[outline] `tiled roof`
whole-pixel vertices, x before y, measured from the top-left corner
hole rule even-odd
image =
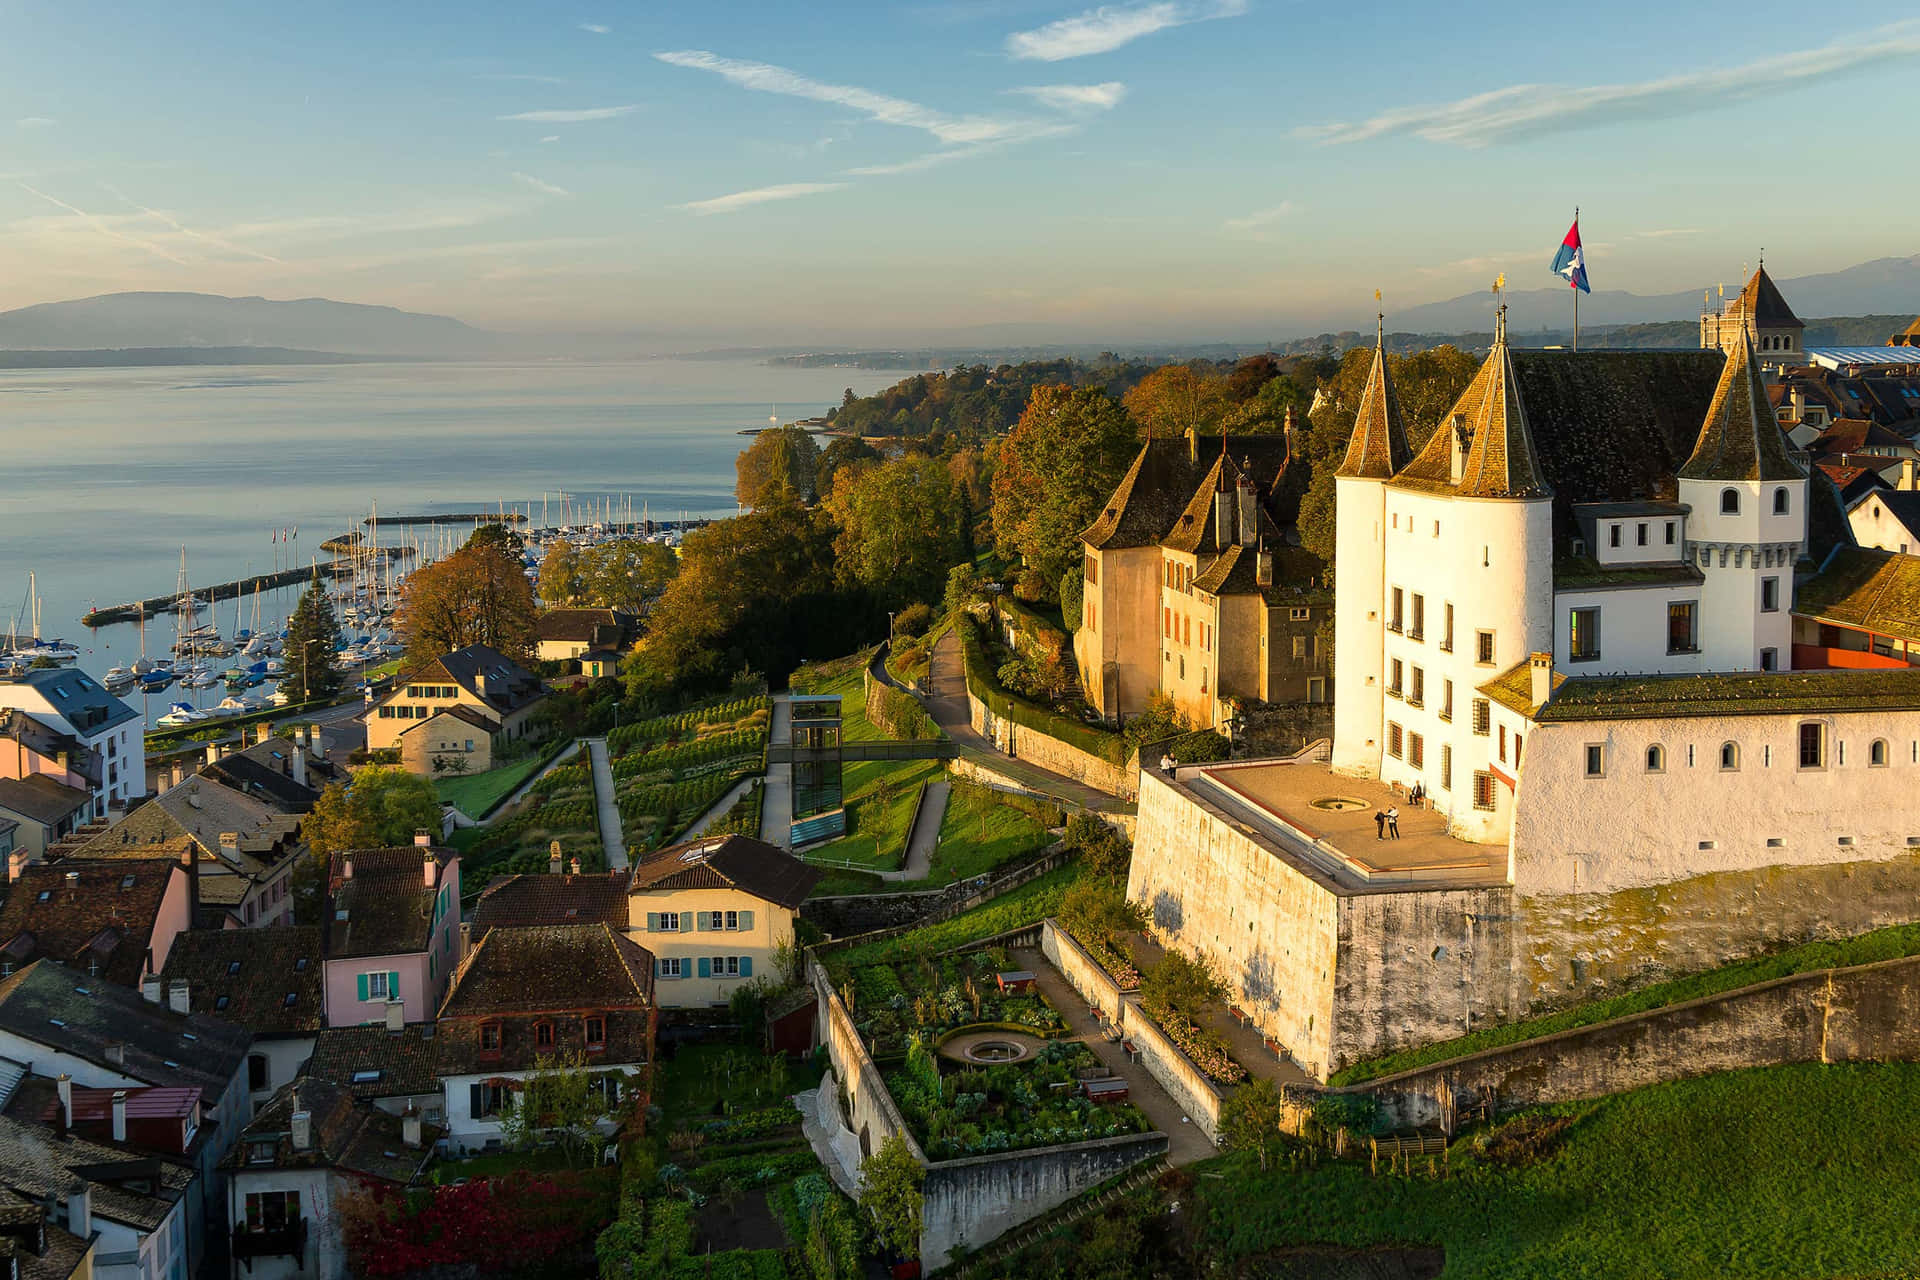
[[[602,874],[523,874],[497,878],[483,890],[472,911],[469,937],[479,939],[491,928],[605,923],[622,930],[628,925],[628,871]]]
[[[540,679],[518,663],[489,646],[470,645],[444,655],[423,669],[405,674],[399,682],[399,686],[431,679],[439,672],[500,714],[510,714],[544,697],[547,691]]]
[[[351,1091],[327,1081],[304,1075],[285,1086],[257,1111],[224,1163],[236,1173],[263,1168],[333,1168],[404,1185],[412,1183],[431,1159],[437,1131],[423,1126],[421,1146],[406,1146],[402,1120],[355,1098]],[[309,1116],[310,1140],[307,1149],[295,1149],[292,1138],[292,1119],[297,1111]],[[272,1165],[264,1165],[257,1158],[257,1149],[266,1142],[274,1143]]]
[[[1920,644],[1920,556],[1857,547],[1840,549],[1823,567],[1821,573],[1797,588],[1794,614]]]
[[[1478,691],[1521,715],[1531,717],[1537,709],[1533,701],[1532,668],[1530,659],[1517,664],[1494,679],[1478,687]],[[1551,688],[1557,691],[1568,678],[1555,670],[1551,677]]]
[[[53,826],[88,805],[91,797],[87,791],[65,785],[44,774],[31,774],[24,779],[0,778],[0,808],[42,825]]]
[[[180,1165],[159,1159],[130,1160],[126,1151],[69,1134],[64,1137],[48,1126],[0,1114],[0,1186],[27,1200],[41,1202],[50,1197],[63,1200],[82,1170],[98,1171],[89,1179],[93,1213],[144,1232],[160,1227],[196,1175]],[[149,1170],[158,1183],[154,1194],[146,1194],[101,1176],[112,1169],[136,1164]]]
[[[320,794],[318,789],[298,783],[290,776],[250,754],[236,752],[204,767],[201,776],[215,780],[234,791],[288,814],[304,814],[310,811]]]
[[[278,926],[265,928],[190,930],[176,936],[163,973],[169,991],[175,981],[187,981],[191,1011],[213,1015],[260,1035],[313,1033],[323,1025],[322,976],[322,929],[317,926]]]
[[[97,681],[76,667],[27,670],[0,682],[0,706],[18,705],[9,686],[30,686],[63,719],[72,731],[91,738],[121,724],[139,718],[139,713],[103,688]]]
[[[1756,270],[1728,312],[1749,317],[1754,326],[1761,328],[1789,328],[1804,329],[1804,325],[1794,313],[1763,266]]]
[[[1844,417],[1833,420],[1806,448],[1815,455],[1855,453],[1869,447],[1912,450],[1912,442],[1891,429],[1869,419]]]
[[[1488,375],[1477,403],[1463,415],[1473,435],[1456,492],[1463,497],[1533,499],[1552,496],[1552,489],[1541,473],[1509,347],[1503,340],[1496,343],[1487,360]]]
[[[1727,355],[1726,364],[1692,454],[1678,472],[1679,479],[1715,481],[1772,481],[1805,479],[1806,471],[1790,456],[1788,440],[1780,429],[1767,396],[1765,384],[1749,340],[1742,329]]]
[[[432,913],[439,884],[444,883],[445,868],[458,854],[433,846],[430,851],[442,869],[433,888],[426,886],[423,871],[425,850],[417,846],[400,846],[375,849],[354,850],[332,855],[330,902],[326,920],[329,959],[405,954],[425,949],[433,923]],[[352,860],[353,876],[345,877],[345,862]]]
[[[82,1240],[51,1219],[47,1206],[0,1188],[0,1271],[17,1259],[21,1280],[71,1280],[81,1272],[81,1264],[94,1244],[91,1240]],[[38,1244],[39,1252],[28,1244],[30,1238]]]
[[[402,737],[434,723],[444,717],[455,719],[472,726],[490,735],[500,728],[500,723],[474,708],[465,704],[456,704],[441,708],[425,720],[417,720],[399,733]]]
[[[775,846],[741,835],[700,838],[660,850],[634,866],[630,889],[635,892],[669,891],[684,888],[732,887],[794,910],[808,897],[823,873]]]
[[[1116,549],[1156,545],[1165,535],[1192,496],[1195,487],[1218,454],[1218,439],[1202,438],[1190,458],[1186,439],[1146,441],[1093,524],[1080,536],[1092,549]]]
[[[124,820],[105,830],[81,848],[84,856],[95,858],[149,857],[160,851],[176,852],[190,840],[203,864],[214,864],[223,875],[259,878],[277,869],[298,844],[301,817],[263,793],[244,793],[218,778],[196,774],[129,812]],[[231,832],[239,836],[237,860],[222,853],[220,836]]]
[[[0,981],[0,1029],[157,1086],[196,1086],[215,1106],[244,1062],[251,1035],[244,1029],[202,1014],[176,1014],[164,1005],[146,1001],[138,991],[95,979],[42,958]]]
[[[438,1089],[434,1059],[436,1029],[433,1023],[409,1024],[396,1033],[381,1025],[327,1028],[318,1034],[305,1074],[346,1088],[362,1099],[411,1096],[432,1093]]]
[[[1272,483],[1263,484],[1259,477],[1279,474],[1286,465],[1288,453],[1284,437],[1227,437],[1230,452],[1216,458],[1193,489],[1186,505],[1165,532],[1160,544],[1170,549],[1203,557],[1222,552],[1215,508],[1216,494],[1223,487],[1234,505],[1233,526],[1238,527],[1238,483],[1242,475],[1253,482],[1256,495],[1256,510],[1263,524],[1278,532],[1266,510],[1265,500]],[[1233,532],[1229,533],[1229,545],[1238,540]]]
[[[1377,342],[1372,364],[1348,447],[1336,475],[1349,478],[1388,479],[1408,464],[1412,457],[1397,397],[1387,365],[1383,337]]]
[[[97,861],[68,859],[56,864],[29,864],[0,909],[0,946],[16,966],[41,956],[61,960],[83,976],[91,970],[104,982],[136,987],[145,973],[153,929],[169,889],[184,873],[177,863],[163,859]]]
[[[441,1076],[530,1068],[537,1057],[584,1046],[586,1017],[604,1019],[605,1048],[594,1055],[611,1064],[649,1061],[653,1020],[653,957],[647,950],[604,924],[491,930],[468,956],[439,1012],[434,1043],[436,1071]],[[501,1039],[498,1051],[482,1049],[482,1026],[499,1026]],[[537,1029],[546,1023],[553,1031],[543,1044]]]
[[[1897,670],[1847,670],[1622,677],[1571,677],[1533,717],[1539,723],[1651,718],[1878,711],[1920,709],[1920,667]]]
[[[540,641],[595,643],[597,634],[610,629],[617,636],[625,631],[627,623],[623,616],[611,608],[555,608],[542,613],[536,621],[536,635]]]

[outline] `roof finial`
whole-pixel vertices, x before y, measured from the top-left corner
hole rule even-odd
[[[1497,301],[1494,342],[1497,347],[1506,343],[1506,305],[1504,301],[1504,289],[1505,279],[1503,271],[1497,276],[1493,286],[1493,292]]]
[[[1764,271],[1764,247],[1759,248],[1758,262],[1758,266],[1760,270]]]

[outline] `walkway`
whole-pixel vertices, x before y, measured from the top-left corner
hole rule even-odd
[[[1156,1129],[1168,1135],[1168,1161],[1175,1165],[1191,1164],[1218,1154],[1218,1150],[1142,1065],[1130,1062],[1121,1046],[1106,1041],[1086,1002],[1037,948],[1015,948],[1012,953],[1022,968],[1032,971],[1045,1000],[1068,1022],[1068,1037],[1086,1044],[1100,1061],[1128,1083],[1128,1101],[1138,1107]]]
[[[941,827],[951,792],[950,784],[943,778],[928,783],[916,822],[909,838],[904,866],[895,871],[879,873],[881,879],[887,881],[925,881],[930,874],[931,858],[937,846]]]
[[[972,727],[965,677],[963,652],[957,630],[950,628],[934,646],[928,679],[930,693],[923,701],[930,716],[960,746],[961,756],[1043,793],[1090,810],[1113,810],[1125,808],[1125,803],[1116,797],[1090,787],[1081,782],[1004,753]]]
[[[783,849],[791,850],[792,804],[792,769],[790,765],[770,764],[765,776],[760,837],[762,841]],[[769,745],[791,745],[791,707],[789,693],[773,694],[769,730]]]
[[[765,780],[756,776],[749,776],[738,783],[732,788],[694,823],[687,828],[681,839],[688,840],[703,835],[710,826],[728,813],[738,801],[744,797],[752,786]]]
[[[1316,1082],[1290,1057],[1268,1047],[1261,1032],[1235,1019],[1224,1004],[1215,1004],[1204,1011],[1198,1022],[1225,1042],[1232,1057],[1248,1070],[1252,1077],[1268,1079],[1279,1085],[1311,1085]],[[1141,973],[1156,965],[1164,958],[1165,950],[1146,934],[1134,934],[1129,941],[1134,964]]]
[[[596,800],[596,808],[608,869],[612,871],[624,871],[630,868],[624,843],[623,830],[605,738],[590,738],[585,741],[590,757]]]

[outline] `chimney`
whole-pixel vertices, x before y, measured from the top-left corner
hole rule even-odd
[[[103,1053],[109,1064],[116,1066],[125,1066],[126,1047],[124,1041],[108,1041],[103,1048]]]
[[[189,926],[197,918],[200,905],[199,860],[193,846],[189,845],[178,857],[187,881]]]
[[[1293,406],[1289,405],[1285,411],[1283,433],[1285,441],[1287,462],[1292,463],[1299,457],[1296,414]]]
[[[66,1198],[67,1232],[84,1242],[92,1237],[91,1220],[91,1185],[83,1178],[77,1177],[70,1186]]]
[[[1215,538],[1217,547],[1223,549],[1234,543],[1234,510],[1235,494],[1227,485],[1224,473],[1215,494]]]
[[[1190,463],[1197,463],[1199,454],[1198,437],[1197,427],[1189,427],[1186,433],[1188,458]]]
[[[354,871],[353,859],[351,854],[343,854],[341,858],[341,879],[349,881],[353,879]]]
[[[433,843],[430,831],[424,828],[416,828],[413,834],[413,842],[416,847],[427,848]]]
[[[158,1004],[163,1003],[162,986],[163,980],[160,974],[150,973],[143,976],[141,980],[141,990],[144,999],[151,1003]]]
[[[114,1092],[111,1102],[112,1128],[112,1137],[115,1142],[125,1142],[127,1138],[127,1106],[128,1098],[127,1091],[123,1089]]]
[[[170,785],[176,787],[184,781],[185,773],[183,761],[176,757],[171,764],[170,773]]]
[[[8,879],[9,883],[17,882],[23,873],[29,857],[27,850],[21,848],[10,852],[8,860]]]
[[[73,1083],[70,1074],[63,1073],[57,1077],[56,1085],[60,1111],[60,1122],[62,1134],[68,1131],[72,1128],[72,1097]]]
[[[236,831],[224,831],[219,834],[218,840],[221,856],[232,862],[238,862],[240,852],[239,847],[240,833]]]
[[[1548,701],[1552,692],[1552,654],[1544,652],[1533,652],[1530,657],[1531,677],[1531,702],[1536,709]]]
[[[67,871],[64,876],[65,884],[70,891],[78,892],[81,875],[78,871]]]
[[[273,735],[273,729],[270,721],[262,721],[258,726],[257,743],[263,745],[270,740]]]
[[[1253,481],[1246,473],[1244,467],[1236,485],[1238,503],[1239,541],[1242,546],[1251,546],[1255,543],[1258,531],[1257,508],[1257,493]]]
[[[221,757],[221,746],[218,742],[207,745],[205,752],[205,765],[212,765],[218,762]]]
[[[306,786],[306,755],[304,746],[296,742],[290,752],[286,768],[286,775],[299,785]]]
[[[190,1013],[190,983],[185,980],[177,979],[168,984],[168,1006],[174,1013],[185,1014]]]
[[[558,875],[562,872],[563,860],[561,841],[553,840],[550,845],[549,873]]]
[[[423,883],[426,888],[431,889],[437,886],[439,869],[435,853],[431,847],[422,846]]]
[[[389,998],[384,1005],[384,1026],[389,1033],[400,1034],[404,1029],[404,1001],[398,998]]]
[[[1902,491],[1912,491],[1920,487],[1920,482],[1916,478],[1916,460],[1909,458],[1902,461],[1897,488]]]
[[[571,859],[569,864],[571,873],[576,876],[580,875],[582,866],[580,858],[576,856]]]
[[[307,746],[312,759],[319,760],[325,760],[325,746],[321,726],[313,723],[310,727]]]
[[[417,1111],[410,1108],[402,1117],[402,1129],[403,1143],[410,1148],[420,1148],[423,1140],[421,1119]]]
[[[293,1148],[297,1151],[307,1151],[312,1147],[311,1113],[306,1110],[295,1110],[291,1116],[290,1137]]]
[[[1274,575],[1274,553],[1262,543],[1256,553],[1256,586],[1269,587],[1273,585]]]

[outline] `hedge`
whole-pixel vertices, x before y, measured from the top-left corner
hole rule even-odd
[[[970,693],[979,699],[996,715],[1096,756],[1118,767],[1124,767],[1129,755],[1128,743],[1121,736],[1089,726],[1008,692],[998,685],[987,662],[978,620],[965,615],[958,625],[965,664],[966,681]]]

